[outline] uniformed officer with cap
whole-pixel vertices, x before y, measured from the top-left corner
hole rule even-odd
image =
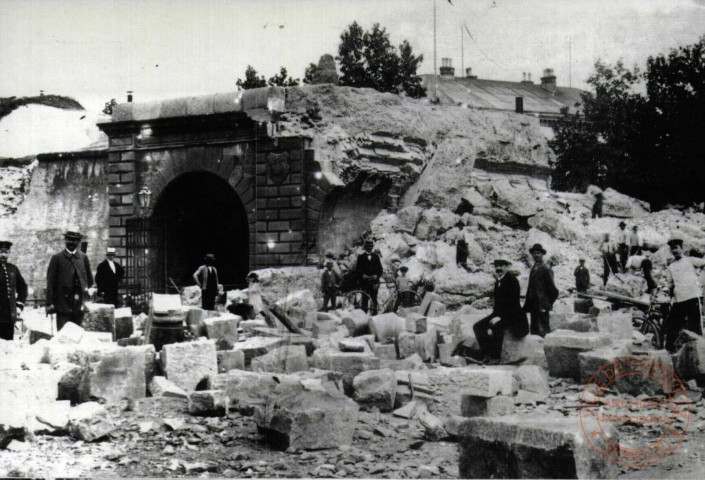
[[[24,307],[28,290],[27,286],[18,268],[14,265],[7,262],[12,243],[4,240],[0,240],[0,339],[7,340],[12,340],[14,335],[14,325],[18,317],[18,309],[21,311]]]
[[[675,350],[675,341],[680,331],[684,328],[702,336],[701,307],[700,303],[702,292],[696,272],[691,260],[683,254],[683,239],[678,235],[674,235],[667,241],[674,259],[669,263],[667,272],[673,303],[670,315],[664,320],[665,347],[672,354]]]

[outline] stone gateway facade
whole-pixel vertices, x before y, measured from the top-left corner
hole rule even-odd
[[[109,245],[117,248],[117,256],[127,267],[126,286],[137,291],[162,291],[173,283],[177,285],[191,284],[190,276],[207,253],[215,253],[222,282],[227,286],[241,286],[248,271],[266,267],[306,264],[308,251],[315,243],[320,210],[327,190],[320,178],[309,139],[301,136],[285,137],[277,134],[276,116],[278,104],[283,106],[282,89],[272,88],[138,104],[128,103],[116,106],[111,122],[98,125],[108,136]],[[151,191],[149,206],[142,208],[138,193],[144,189]]]

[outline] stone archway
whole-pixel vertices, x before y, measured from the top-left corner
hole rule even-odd
[[[156,197],[151,210],[151,218],[159,221],[165,236],[164,269],[166,277],[172,279],[179,287],[193,284],[192,275],[196,268],[203,263],[205,253],[213,253],[216,257],[216,266],[219,272],[219,281],[229,287],[241,287],[249,270],[250,241],[248,216],[242,201],[232,186],[218,175],[204,170],[193,170],[178,175],[165,185]]]

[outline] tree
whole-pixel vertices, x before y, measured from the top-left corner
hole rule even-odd
[[[669,54],[648,58],[646,71],[642,73],[638,68],[628,69],[619,61],[613,66],[597,61],[594,74],[587,80],[593,91],[582,94],[581,114],[569,114],[566,108],[555,129],[555,137],[551,144],[559,157],[553,177],[555,188],[566,190],[581,190],[591,183],[604,187],[611,187],[629,195],[646,200],[658,208],[670,203],[684,204],[699,203],[705,199],[701,183],[705,175],[705,166],[702,160],[705,144],[702,133],[705,126],[705,36],[696,44],[671,50]]]
[[[318,67],[315,63],[310,63],[308,67],[305,70],[303,81],[304,84],[310,84],[313,82],[314,78],[316,72]]]
[[[337,59],[340,63],[340,72],[341,70],[340,84],[355,87],[370,87],[372,83],[371,79],[366,67],[364,54],[365,46],[363,29],[355,21],[341,35],[341,41],[338,48],[338,55]]]
[[[112,115],[113,111],[113,109],[117,104],[116,98],[112,98],[110,101],[105,103],[105,106],[102,112],[108,115]]]
[[[400,57],[399,67],[400,71],[401,84],[404,92],[411,97],[416,98],[425,97],[426,93],[420,79],[417,75],[417,70],[423,60],[423,55],[414,56],[410,44],[405,39],[399,47]]]
[[[267,82],[264,76],[259,76],[256,70],[252,66],[248,65],[245,74],[245,80],[237,79],[236,84],[239,90],[243,90],[263,87],[267,86]]]
[[[294,79],[288,75],[287,69],[281,66],[279,75],[275,75],[268,80],[268,84],[271,86],[290,87],[299,85],[299,79]]]

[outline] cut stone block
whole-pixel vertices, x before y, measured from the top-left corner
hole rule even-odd
[[[76,344],[80,342],[86,331],[81,327],[72,322],[67,322],[52,340],[59,343],[70,344]]]
[[[451,343],[444,343],[438,344],[439,358],[439,362],[443,365],[450,366],[454,365],[454,361],[452,357],[452,353],[454,349],[454,345]]]
[[[313,367],[325,370],[337,371],[343,374],[343,382],[346,394],[352,394],[353,378],[363,371],[376,370],[380,369],[380,359],[370,352],[357,353],[351,352],[340,352],[339,350],[329,349],[322,350],[320,349],[314,352],[312,358]]]
[[[598,348],[594,350],[580,353],[578,355],[580,370],[580,380],[582,384],[587,384],[592,376],[604,366],[620,357],[631,355],[631,347],[625,342],[618,342],[618,343]]]
[[[511,397],[501,395],[490,397],[478,396],[466,394],[461,394],[461,415],[464,417],[489,416],[497,416],[510,415],[514,410],[515,404]]]
[[[143,353],[132,349],[125,348],[108,354],[99,361],[89,366],[85,371],[80,385],[79,394],[80,401],[98,400],[107,403],[119,403],[123,398],[133,399],[144,398],[146,394],[145,362]]]
[[[426,316],[429,308],[432,302],[436,301],[443,304],[443,300],[441,296],[433,292],[427,291],[424,295],[422,302],[419,308],[419,314]]]
[[[417,371],[413,371],[397,370],[395,373],[396,379],[398,384],[403,385],[408,385],[411,383],[415,386],[430,387],[430,379],[426,373]]]
[[[415,401],[411,401],[403,406],[393,411],[393,416],[408,419],[410,419],[414,417],[416,413],[419,404]]]
[[[437,336],[437,332],[435,327],[429,327],[427,332],[416,335],[415,339],[416,353],[421,357],[424,362],[433,362],[437,357],[437,347],[438,343]]]
[[[543,338],[537,335],[528,335],[520,339],[518,339],[509,332],[505,332],[502,348],[501,361],[506,363],[516,361],[522,358],[527,359],[522,363],[525,365],[534,365],[544,369],[548,368],[545,351],[545,343]]]
[[[217,359],[215,342],[211,339],[192,342],[187,342],[165,345],[162,350],[160,356],[163,371],[168,379],[186,391],[193,391],[211,376],[217,374]]]
[[[590,440],[597,445],[595,449],[586,440],[585,434],[574,417],[548,416],[538,415],[520,416],[516,415],[493,418],[487,417],[475,417],[467,420],[461,424],[459,434],[459,478],[618,478],[620,468],[598,452],[607,445],[606,433],[614,444],[619,442],[618,433],[612,424],[605,425],[604,433]]]
[[[245,370],[245,359],[244,352],[237,350],[223,350],[217,352],[218,373],[224,373],[234,369]]]
[[[341,351],[346,352],[364,352],[369,349],[369,345],[363,340],[356,338],[343,338],[338,341],[338,347]]]
[[[404,318],[400,317],[394,313],[386,313],[371,317],[368,323],[370,331],[374,334],[377,342],[384,343],[393,343],[401,332],[406,331],[406,322]]]
[[[134,332],[134,326],[132,312],[130,308],[127,307],[115,309],[114,313],[115,335],[114,337],[116,341],[125,338],[129,338]]]
[[[207,332],[205,324],[206,319],[219,315],[219,312],[205,310],[195,307],[191,307],[187,313],[187,325],[193,336],[199,338],[203,336],[207,336]]]
[[[258,356],[264,355],[281,346],[286,343],[285,339],[274,337],[252,337],[235,345],[234,350],[241,351],[243,352],[245,359],[245,364],[248,365],[251,363],[252,359]]]
[[[263,320],[255,319],[257,320],[244,320],[240,322],[239,327],[242,328],[243,333],[247,336],[253,336],[256,329],[263,328],[268,328],[267,323]]]
[[[98,343],[109,343],[113,341],[113,333],[109,332],[86,331],[82,337],[79,343],[81,345],[88,345]]]
[[[274,379],[274,375],[266,373],[261,373],[249,372],[241,370],[232,370],[226,373],[217,374],[210,378],[210,389],[225,391],[230,401],[230,408],[238,410],[243,414],[252,414],[254,407],[263,404],[265,396],[274,390],[278,384]]]
[[[71,403],[67,400],[54,402],[53,404],[47,404],[41,405],[33,411],[35,419],[33,430],[36,433],[59,434],[67,432],[69,423],[71,408]]]
[[[513,391],[513,376],[511,370],[500,367],[493,367],[471,366],[458,371],[463,377],[463,384],[465,389],[464,393],[469,395],[478,396],[489,398],[498,395],[511,395]]]
[[[425,431],[424,436],[425,439],[431,441],[438,441],[447,436],[444,426],[444,422],[441,419],[429,412],[425,405],[420,405],[417,409],[416,416],[423,427]]]
[[[79,390],[80,384],[84,374],[86,367],[67,362],[61,362],[56,364],[57,368],[61,373],[58,385],[57,400],[67,400],[74,404],[78,404],[80,400]]]
[[[695,379],[701,381],[705,376],[705,339],[692,332],[684,330],[680,332],[679,336],[676,342],[676,346],[681,346],[673,356],[673,363],[675,372],[681,380]]]
[[[182,311],[182,304],[180,295],[176,294],[162,294],[152,293],[152,310],[154,314],[166,315]]]
[[[598,330],[609,335],[614,340],[622,339],[627,340],[631,340],[634,329],[632,323],[632,314],[629,310],[624,312],[602,313],[597,317]]]
[[[426,315],[428,317],[438,317],[442,315],[445,315],[446,311],[446,305],[439,301],[432,301],[429,306]]]
[[[85,331],[96,332],[109,332],[113,336],[115,329],[115,324],[114,319],[115,307],[111,304],[87,303],[82,325]]]
[[[307,390],[301,385],[281,384],[274,393],[268,396],[265,405],[256,409],[255,418],[259,430],[265,434],[268,441],[278,448],[300,450],[298,449],[314,450],[328,448],[338,448],[344,445],[352,445],[354,432],[358,418],[359,408],[357,404],[342,394],[333,394],[329,392],[317,390]]]
[[[251,365],[253,372],[290,373],[308,370],[308,365],[305,346],[284,346],[274,349],[265,355],[254,358]]]
[[[407,313],[407,330],[413,333],[425,333],[427,329],[427,321],[426,317],[417,313]]]
[[[388,411],[392,410],[395,404],[395,398],[397,386],[397,379],[395,373],[391,370],[385,369],[362,372],[353,379],[353,398],[359,405],[367,407],[377,407],[381,411]]]
[[[410,357],[416,353],[416,334],[407,331],[400,333],[397,339],[397,347],[399,358],[404,359]]]
[[[104,407],[96,402],[83,403],[72,408],[70,413],[69,428],[71,434],[75,439],[87,442],[97,441],[106,436],[116,428],[112,420],[108,417],[107,412]]]
[[[550,389],[546,372],[545,370],[535,365],[521,365],[513,371],[513,374],[518,383],[518,388],[534,393],[543,395],[547,398],[550,393]]]
[[[317,320],[312,326],[311,328],[314,338],[321,338],[322,336],[329,335],[337,331],[339,326],[340,325],[338,321],[329,320],[323,321]]]
[[[162,376],[154,376],[149,385],[149,390],[153,398],[154,397],[159,397],[188,398],[188,393],[184,390]]]
[[[225,314],[220,316],[208,318],[203,321],[206,329],[207,337],[215,341],[217,350],[230,350],[235,346],[238,340],[238,324],[243,318],[232,314]]]
[[[536,405],[539,403],[547,403],[547,395],[537,393],[524,390],[519,390],[514,398],[515,405]]]
[[[206,390],[202,391],[191,392],[188,397],[188,407],[190,415],[205,416],[226,416],[229,409],[229,400],[227,395],[224,391],[218,390]]]
[[[397,352],[395,344],[386,344],[376,343],[372,346],[372,350],[375,355],[381,359],[386,359],[397,360]]]
[[[572,378],[579,382],[580,374],[579,353],[596,349],[610,344],[611,340],[609,336],[603,333],[595,332],[577,332],[565,330],[557,330],[546,335],[545,340],[545,351],[549,374],[554,377]]]

